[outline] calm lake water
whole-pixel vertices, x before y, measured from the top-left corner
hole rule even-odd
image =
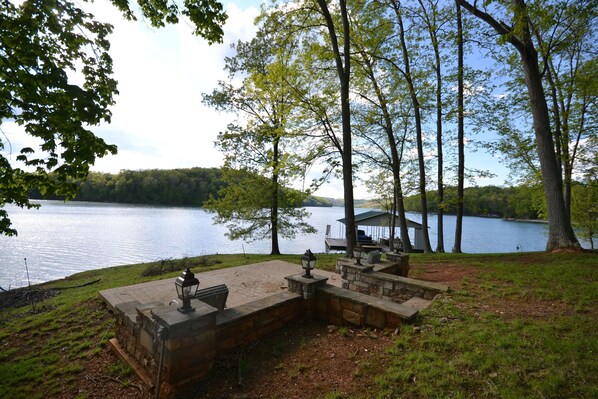
[[[200,208],[155,207],[147,206],[51,201],[40,201],[42,207],[38,210],[25,210],[12,206],[6,207],[14,226],[20,232],[17,237],[0,236],[0,287],[7,289],[28,285],[25,264],[26,257],[31,284],[39,283],[64,277],[81,271],[119,265],[173,258],[219,253],[270,253],[270,241],[251,242],[231,241],[225,237],[226,227],[212,224],[212,215]],[[485,218],[465,217],[462,250],[471,253],[488,253],[543,250],[546,244],[545,225],[536,223],[514,222]],[[297,237],[293,240],[281,240],[280,248],[283,253],[302,254],[308,247],[315,253],[325,251],[324,238],[327,225],[331,225],[333,237],[340,237],[344,230],[338,219],[344,217],[344,208],[315,208],[308,208],[312,215],[310,221],[318,230],[317,234]],[[445,220],[445,249],[452,249],[455,224],[455,216],[447,216]],[[434,249],[436,245],[436,216],[430,218],[430,233]],[[408,214],[409,218],[415,221],[422,221],[419,214]]]

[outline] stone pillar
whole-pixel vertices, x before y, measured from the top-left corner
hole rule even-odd
[[[161,374],[161,397],[171,397],[178,387],[207,375],[211,369],[216,355],[216,335],[215,330],[217,309],[198,300],[192,300],[194,311],[186,313],[179,312],[175,306],[164,306],[156,307],[151,310],[151,316],[156,324],[156,330],[165,329],[163,345],[164,350]],[[162,341],[157,356],[158,363],[162,347]]]
[[[285,278],[288,282],[288,291],[296,293],[302,295],[304,299],[311,299],[315,297],[316,288],[322,286],[326,285],[328,278],[323,277],[315,275],[311,278],[307,278],[300,275],[286,276]]]
[[[286,276],[285,278],[288,282],[288,289],[289,291],[303,296],[304,302],[304,310],[305,316],[309,318],[313,317],[315,310],[315,294],[318,287],[326,286],[328,278],[315,275],[311,278],[307,278],[300,275]]]
[[[402,253],[398,253],[386,253],[386,257],[389,261],[396,262],[398,266],[397,267],[397,275],[404,277],[408,277],[408,273],[410,268],[409,263],[409,254]]]

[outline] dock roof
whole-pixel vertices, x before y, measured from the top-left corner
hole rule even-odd
[[[356,215],[355,216],[355,224],[359,226],[382,226],[386,227],[390,226],[390,223],[392,214],[389,212],[378,211],[372,210]],[[407,228],[413,228],[420,229],[423,227],[420,223],[407,219]],[[337,220],[345,225],[345,217]]]

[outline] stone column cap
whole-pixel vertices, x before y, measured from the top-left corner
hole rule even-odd
[[[199,322],[203,322],[200,324],[215,324],[216,316],[218,309],[198,300],[192,299],[191,304],[196,310],[185,313],[178,311],[177,307],[173,305],[169,306],[165,305],[151,309],[151,314],[157,323],[167,328],[172,336],[180,332],[189,330]]]
[[[284,277],[287,280],[291,280],[296,281],[304,285],[322,284],[322,282],[325,282],[329,279],[326,277],[320,276],[313,274],[312,273],[312,278],[307,278],[300,274],[296,275],[293,275]]]

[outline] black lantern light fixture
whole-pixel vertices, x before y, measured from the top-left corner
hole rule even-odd
[[[316,260],[317,260],[315,256],[311,251],[309,248],[301,258],[302,268],[305,269],[305,273],[301,276],[306,278],[310,278],[314,277],[309,272],[315,268]]]
[[[354,256],[356,259],[356,263],[357,265],[361,265],[361,259],[363,252],[363,247],[360,245],[362,244],[358,244],[354,246],[353,251]]]
[[[191,312],[195,310],[191,305],[191,300],[195,295],[199,285],[199,281],[194,275],[188,267],[182,273],[175,281],[175,285],[177,292],[178,297],[183,301],[183,305],[177,309],[183,313]]]

